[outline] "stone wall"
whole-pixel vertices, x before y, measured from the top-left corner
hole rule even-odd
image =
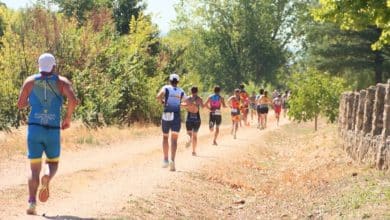
[[[379,169],[389,169],[390,165],[390,79],[387,84],[377,84],[359,92],[351,92],[343,93],[340,98],[339,117],[339,129],[343,142],[343,148],[353,159],[376,167]]]

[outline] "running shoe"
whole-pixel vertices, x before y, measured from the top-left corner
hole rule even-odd
[[[192,140],[190,139],[189,138],[185,144],[185,147],[188,148],[192,145],[191,144]]]
[[[176,171],[175,164],[175,163],[176,162],[172,161],[169,163],[170,171]]]
[[[197,156],[197,153],[196,152],[192,152],[192,156]]]
[[[42,202],[46,202],[48,199],[50,194],[49,193],[49,185],[50,177],[47,175],[43,175],[41,179],[41,187],[39,191],[39,200]]]
[[[213,145],[216,146],[218,145],[216,141],[213,141]]]
[[[27,210],[26,211],[27,215],[34,215],[38,214],[36,212],[36,202],[29,202],[29,206]]]
[[[169,164],[169,161],[168,160],[164,160],[163,163],[162,168],[168,168]]]

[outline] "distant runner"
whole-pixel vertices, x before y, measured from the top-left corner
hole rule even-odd
[[[39,73],[28,77],[23,84],[17,104],[20,110],[31,105],[31,109],[28,120],[28,130],[27,134],[28,156],[30,163],[31,175],[28,180],[29,196],[28,202],[29,206],[27,210],[27,215],[36,215],[36,198],[37,192],[40,182],[40,176],[42,157],[44,152],[46,156],[46,164],[44,174],[41,179],[41,187],[38,194],[40,202],[46,202],[49,197],[49,183],[55,175],[57,171],[60,154],[60,129],[66,129],[70,127],[72,114],[77,106],[78,102],[68,79],[55,73],[56,60],[52,54],[44,53],[38,58],[39,69]],[[67,110],[61,125],[61,110],[63,102],[63,95],[68,99]]]
[[[245,90],[245,86],[246,85],[242,84],[240,86],[240,109],[242,116],[242,118],[240,118],[244,121],[244,125],[247,126],[249,126],[249,123],[247,119],[249,111],[249,105],[250,101],[249,100],[249,96],[247,92]],[[241,122],[240,120],[240,124],[241,126]]]
[[[264,89],[260,89],[259,91],[259,95],[256,96],[256,106],[257,114],[258,118],[257,116],[257,121],[258,123],[257,128],[260,129],[261,125],[261,114],[260,107],[258,103],[259,99],[264,95]]]
[[[272,102],[274,107],[275,116],[277,121],[277,125],[279,125],[280,117],[280,115],[282,107],[282,99],[280,94],[275,98],[274,98]]]
[[[214,94],[210,95],[207,99],[205,103],[205,106],[210,110],[209,125],[210,131],[213,132],[214,130],[214,125],[216,130],[214,134],[213,145],[218,145],[217,143],[217,139],[219,132],[219,125],[220,127],[222,121],[221,106],[226,107],[225,103],[224,98],[220,95],[221,89],[219,86],[215,86],[214,89]]]
[[[254,115],[255,115],[257,110],[256,109],[256,94],[254,91],[250,97],[249,96],[250,105],[251,121],[253,121]]]
[[[231,109],[232,124],[232,128],[231,132],[235,140],[237,138],[236,134],[238,129],[241,118],[240,117],[240,91],[239,89],[235,89],[234,91],[234,95],[229,98],[228,100],[229,106]]]
[[[179,82],[179,76],[176,74],[171,74],[169,78],[170,84],[163,86],[157,96],[157,100],[164,105],[164,108],[161,123],[162,121],[163,143],[163,155],[164,153],[163,168],[170,167],[170,171],[176,171],[175,164],[175,159],[177,147],[177,143],[178,137],[181,127],[180,108],[182,99],[186,96],[183,90],[177,86]],[[171,132],[171,160],[169,161],[168,157],[169,145],[168,140],[170,130]]]
[[[203,102],[202,98],[198,96],[198,87],[192,87],[191,90],[191,96],[187,97],[184,102],[184,106],[185,105],[188,112],[186,121],[186,125],[187,133],[189,136],[189,141],[186,147],[190,145],[192,142],[192,156],[196,156],[197,137],[197,133],[199,130],[201,123],[201,119],[199,111],[202,106],[203,108]]]
[[[272,101],[268,96],[268,92],[266,91],[264,91],[264,95],[260,96],[258,100],[258,110],[260,114],[260,129],[265,129],[267,126],[267,116],[269,109],[268,105],[272,105]]]
[[[286,90],[282,97],[282,106],[284,119],[286,117],[288,110],[289,106],[288,101],[289,101],[290,93],[288,90]]]

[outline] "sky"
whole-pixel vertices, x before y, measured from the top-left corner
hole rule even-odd
[[[144,0],[147,4],[148,6],[146,10],[147,13],[151,13],[152,14],[153,22],[157,24],[162,34],[166,34],[170,29],[170,21],[174,20],[175,19],[175,15],[174,4],[178,2],[178,0]],[[0,0],[0,1],[4,3],[10,8],[17,9],[21,7],[25,7],[27,5],[31,5],[34,0]]]

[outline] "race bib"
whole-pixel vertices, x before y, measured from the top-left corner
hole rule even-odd
[[[232,108],[231,111],[233,113],[238,113],[238,109],[234,108]]]
[[[215,115],[221,115],[221,111],[218,109],[217,109],[212,113]]]
[[[167,121],[173,121],[174,119],[174,113],[172,112],[163,112],[162,116],[162,120]]]

